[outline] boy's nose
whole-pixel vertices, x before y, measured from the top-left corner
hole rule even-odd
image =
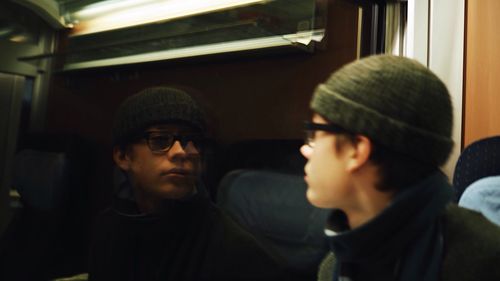
[[[309,145],[305,144],[301,146],[300,149],[301,154],[307,159],[309,159],[309,155],[310,156],[312,152],[312,148]]]

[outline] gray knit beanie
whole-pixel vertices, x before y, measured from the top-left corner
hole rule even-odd
[[[441,80],[427,68],[415,60],[402,57],[386,55],[378,55],[365,58],[349,64],[334,72],[328,80],[323,84],[318,85],[311,102],[311,107],[313,111],[319,114],[332,123],[340,126],[351,132],[365,135],[373,141],[395,151],[409,156],[419,161],[432,165],[439,166],[445,163],[453,146],[453,142],[451,138],[452,126],[452,106],[449,93]]]
[[[122,144],[128,142],[134,137],[141,133],[150,126],[159,124],[181,122],[191,126],[203,132],[205,131],[206,127],[204,115],[200,107],[191,96],[182,90],[170,87],[151,87],[129,97],[121,103],[115,115],[113,127],[113,144]]]

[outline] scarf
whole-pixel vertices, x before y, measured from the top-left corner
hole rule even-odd
[[[372,274],[369,280],[394,280],[415,281],[420,280],[431,281],[438,280],[440,266],[442,258],[443,244],[439,218],[452,196],[452,191],[446,177],[438,171],[422,181],[399,192],[389,206],[376,217],[365,224],[352,230],[349,229],[345,213],[337,209],[333,210],[328,221],[327,230],[334,233],[329,239],[330,246],[336,257],[337,261],[334,276],[334,281],[343,280],[352,280],[353,276],[359,276],[363,274]]]

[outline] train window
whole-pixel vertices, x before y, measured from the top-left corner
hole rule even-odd
[[[101,1],[92,5],[82,6],[83,1],[72,1],[67,4],[65,18],[73,27],[69,35],[65,58],[64,70],[68,70],[152,61],[251,50],[284,47],[304,49],[310,51],[315,42],[322,40],[325,26],[325,7],[317,0],[231,1],[209,1],[215,3],[208,5],[208,1],[197,1],[202,7],[196,7],[195,1],[142,1],[140,5],[114,1]],[[137,21],[130,20],[132,13]],[[148,15],[141,21],[141,15]]]

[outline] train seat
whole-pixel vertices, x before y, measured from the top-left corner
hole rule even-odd
[[[232,216],[236,221],[262,241],[285,258],[287,265],[298,273],[311,278],[315,277],[320,260],[325,256],[328,249],[324,232],[324,226],[329,210],[316,208],[309,203],[305,196],[307,186],[302,176],[282,173],[274,171],[243,169],[230,172],[223,178],[219,186],[217,200],[218,205]]]
[[[474,182],[485,177],[500,175],[500,136],[493,136],[476,141],[466,147],[459,157],[455,169],[453,180],[453,187],[455,191],[455,202],[458,202],[465,189]]]
[[[20,143],[18,151],[15,156],[12,180],[12,186],[16,189],[20,196],[21,207],[16,210],[6,230],[0,240],[0,280],[47,280],[61,276],[69,275],[85,271],[87,262],[88,226],[89,217],[88,206],[88,184],[89,174],[91,170],[92,154],[90,146],[86,141],[74,135],[41,133],[27,135]]]

